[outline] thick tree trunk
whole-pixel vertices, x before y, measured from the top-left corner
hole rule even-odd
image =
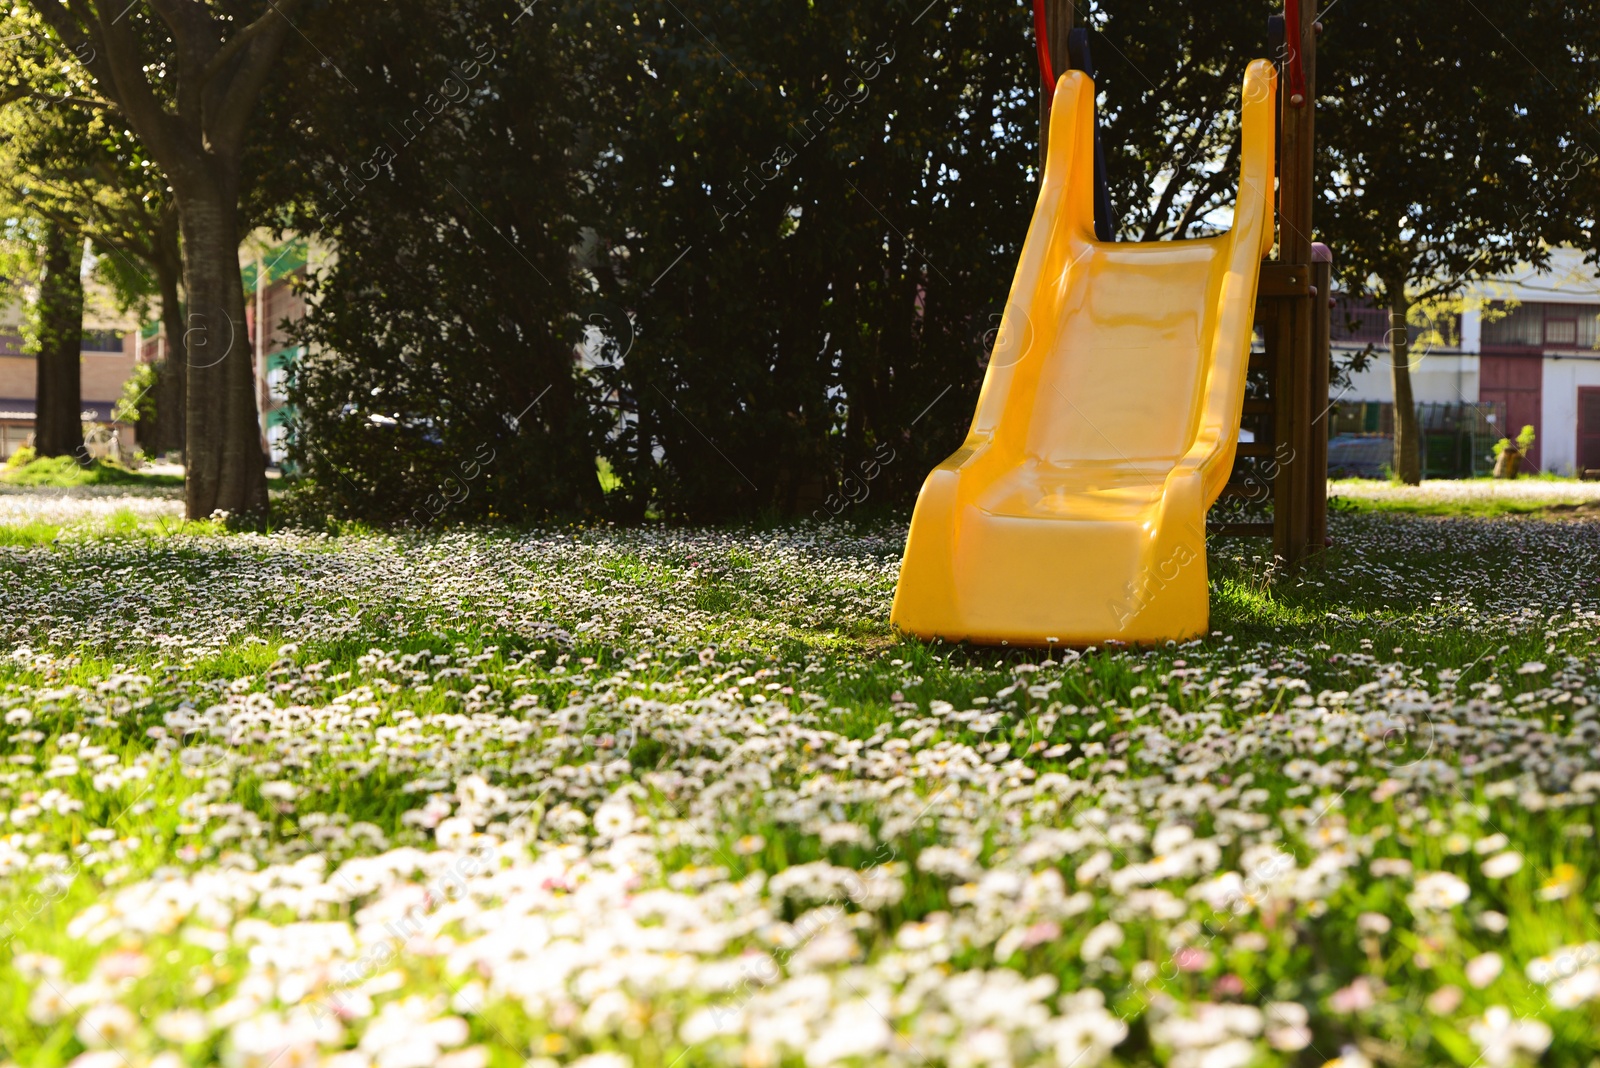
[[[81,413],[81,349],[83,330],[83,290],[81,278],[83,247],[81,235],[52,222],[47,227],[45,254],[37,307],[38,349],[36,364],[35,447],[39,456],[79,455],[84,441]]]
[[[280,54],[302,0],[279,0],[263,5],[147,4],[153,36],[100,0],[32,6],[107,93],[171,182],[180,217],[186,314],[186,491],[188,516],[201,519],[222,510],[237,518],[264,517],[268,503],[251,352],[246,333],[238,248],[239,164],[249,129],[249,118]],[[178,43],[175,53],[158,44],[163,24]],[[166,93],[152,91],[159,84],[174,88],[168,107]]]
[[[162,303],[161,318],[165,334],[165,353],[158,374],[155,399],[156,423],[149,448],[152,453],[163,455],[173,452],[183,453],[186,434],[186,391],[187,360],[185,354],[185,320],[180,297],[177,265],[155,265]]]
[[[178,190],[182,212],[182,232],[187,328],[184,333],[187,354],[186,509],[190,519],[208,518],[221,509],[235,519],[265,517],[268,505],[265,474],[265,456],[261,446],[253,354],[246,326],[238,247],[237,196],[234,191],[190,186]]]
[[[1393,467],[1397,477],[1406,485],[1419,485],[1421,480],[1420,457],[1420,439],[1409,367],[1409,339],[1407,322],[1410,304],[1403,281],[1389,281],[1384,284],[1388,291],[1390,307],[1390,328],[1388,336],[1390,350],[1394,407]]]

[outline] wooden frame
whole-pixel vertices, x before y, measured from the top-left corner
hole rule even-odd
[[[1313,242],[1316,40],[1320,28],[1312,4],[1299,3],[1299,25],[1284,28],[1291,58],[1297,49],[1306,91],[1302,98],[1293,93],[1287,79],[1280,80],[1277,258],[1262,265],[1257,298],[1257,322],[1266,350],[1250,362],[1265,390],[1246,401],[1245,413],[1266,416],[1271,425],[1271,435],[1239,446],[1234,476],[1224,497],[1260,499],[1269,486],[1274,515],[1270,521],[1208,523],[1208,530],[1219,535],[1272,537],[1276,561],[1292,568],[1325,547],[1327,539],[1327,456],[1331,406],[1329,396],[1332,255],[1326,246]]]

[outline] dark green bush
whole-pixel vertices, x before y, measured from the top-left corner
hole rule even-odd
[[[340,253],[315,281],[316,310],[302,330],[313,350],[291,383],[299,418],[292,448],[320,508],[339,516],[423,522],[597,512],[712,520],[744,515],[829,514],[860,504],[904,506],[930,467],[959,444],[968,424],[1036,195],[1038,110],[1030,12],[1027,4],[927,6],[925,0],[868,5],[745,0],[683,8],[666,0],[515,6],[404,0],[375,10],[319,9],[318,34],[342,42],[337,66],[303,53],[267,117],[295,150],[261,162],[268,194],[302,205],[292,224],[326,233]],[[1264,24],[1239,1],[1201,11],[1096,10],[1097,23],[1125,35],[1100,48],[1108,149],[1124,238],[1204,231],[1208,208],[1231,197],[1231,120],[1244,63],[1264,37]]]

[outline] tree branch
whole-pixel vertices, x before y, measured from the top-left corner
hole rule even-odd
[[[192,162],[180,148],[180,120],[166,109],[154,93],[144,74],[144,61],[140,47],[127,23],[118,18],[106,22],[96,9],[94,21],[95,31],[93,44],[100,44],[94,58],[105,65],[107,73],[101,79],[103,89],[117,104],[151,154],[170,177],[178,173],[180,163],[188,164]],[[41,0],[46,3],[61,4],[62,0]],[[113,6],[121,0],[111,0]]]
[[[202,87],[209,83],[249,42],[259,35],[278,12],[269,2],[269,9],[223,44],[201,72],[200,81]]]
[[[104,57],[104,49],[95,47],[96,42],[92,26],[72,10],[61,0],[34,0],[33,8],[66,48],[105,88],[114,89],[111,67]]]
[[[237,153],[250,115],[282,50],[285,38],[292,27],[289,16],[299,8],[301,0],[267,0],[273,11],[265,14],[243,32],[255,31],[243,47],[242,55],[207,131],[213,144],[227,146],[228,150]]]
[[[1158,239],[1162,231],[1163,224],[1178,191],[1184,184],[1184,165],[1180,162],[1174,168],[1166,183],[1155,207],[1152,211],[1140,241],[1153,241]]]
[[[204,5],[194,0],[148,0],[152,9],[170,28],[181,51],[188,53],[191,61],[197,60],[200,52],[216,48],[220,43],[222,34],[218,31],[216,21]]]
[[[1184,185],[1184,175],[1195,162],[1207,146],[1207,132],[1215,125],[1220,113],[1218,109],[1212,106],[1208,96],[1202,99],[1197,112],[1206,118],[1196,120],[1194,140],[1182,150],[1181,157],[1174,164],[1172,177],[1164,187],[1156,208],[1152,212],[1141,239],[1145,241],[1157,240],[1163,230],[1163,225],[1176,195]]]
[[[0,94],[0,107],[25,99],[36,99],[71,104],[84,108],[118,110],[118,104],[109,100],[51,93],[46,91],[23,88]]]
[[[1232,176],[1237,165],[1240,151],[1240,142],[1235,141],[1221,167],[1208,178],[1195,192],[1194,196],[1175,226],[1173,233],[1175,238],[1182,239],[1202,208],[1221,188]]]

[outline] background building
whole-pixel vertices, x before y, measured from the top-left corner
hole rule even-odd
[[[281,466],[286,458],[287,437],[293,413],[287,402],[287,378],[303,350],[290,339],[286,328],[304,318],[307,306],[300,288],[306,276],[311,249],[306,239],[298,237],[276,244],[263,246],[259,241],[247,242],[246,250],[255,252],[254,258],[243,266],[247,322],[255,363],[263,445],[271,463]]]
[[[112,424],[112,410],[122,393],[123,384],[133,372],[138,353],[138,334],[133,316],[115,313],[105,295],[91,282],[85,285],[85,327],[82,351],[81,392],[83,421],[116,431],[121,448],[130,451],[136,443],[133,424]],[[27,296],[22,292],[0,294],[0,456],[8,458],[31,439],[35,427],[36,358],[23,352],[23,326]]]
[[[1600,280],[1577,250],[1557,249],[1547,273],[1525,271],[1479,284],[1467,291],[1462,310],[1436,322],[1412,323],[1411,375],[1414,395],[1423,416],[1425,442],[1436,453],[1425,462],[1429,474],[1470,473],[1446,471],[1462,450],[1469,450],[1474,468],[1487,467],[1488,448],[1501,436],[1514,437],[1523,425],[1534,425],[1537,437],[1524,468],[1571,475],[1600,470]],[[1347,386],[1337,387],[1330,464],[1357,469],[1388,462],[1392,427],[1392,383],[1387,351],[1388,312],[1341,298],[1333,311],[1333,346],[1340,363],[1371,345],[1374,357],[1366,371],[1353,373]],[[1451,462],[1438,453],[1452,447]]]

